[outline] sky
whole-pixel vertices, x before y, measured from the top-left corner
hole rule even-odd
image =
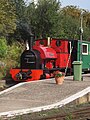
[[[90,0],[60,0],[62,7],[64,7],[68,5],[73,5],[83,9],[88,10],[90,11]],[[25,1],[31,2],[31,0],[27,0]],[[36,1],[38,0],[34,0]]]
[[[76,6],[80,8],[82,8],[86,10],[89,10],[90,12],[90,0],[60,0],[62,7],[64,7],[68,5],[72,5]]]

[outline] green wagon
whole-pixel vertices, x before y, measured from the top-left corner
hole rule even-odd
[[[80,40],[75,40],[71,42],[71,46],[73,46],[73,49],[71,55],[71,59],[72,63],[74,61],[82,61],[82,70],[83,72],[87,72],[90,71],[90,42],[88,41],[82,41],[82,44]],[[82,52],[81,53],[81,51],[82,51]],[[72,67],[73,67],[73,66],[72,65]]]

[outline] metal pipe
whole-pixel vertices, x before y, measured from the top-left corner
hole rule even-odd
[[[83,19],[83,12],[82,10],[80,17],[80,43],[81,41],[80,49],[81,47],[80,54],[80,61],[82,61],[82,41],[83,37],[82,39],[83,35],[83,25],[82,27]]]

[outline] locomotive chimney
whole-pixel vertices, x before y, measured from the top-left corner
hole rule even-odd
[[[29,50],[32,50],[32,48],[34,40],[34,34],[31,33],[29,38],[28,41],[29,46]]]

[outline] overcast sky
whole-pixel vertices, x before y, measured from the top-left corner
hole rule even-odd
[[[79,7],[80,8],[82,8],[90,11],[90,0],[60,0],[63,7],[69,5],[75,5]]]

